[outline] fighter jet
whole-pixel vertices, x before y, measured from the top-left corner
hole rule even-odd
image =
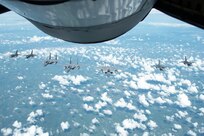
[[[15,54],[11,54],[10,57],[13,58],[18,57],[19,53],[18,55],[18,50],[16,50]]]
[[[78,63],[78,57],[77,60],[77,64],[73,64],[70,56],[70,60],[69,64],[64,66],[64,68],[66,72],[70,72],[71,70],[80,69],[80,65]]]
[[[27,59],[33,57],[37,56],[35,55],[37,54],[33,54],[33,49],[30,54],[26,55],[26,57]]]
[[[44,66],[46,66],[52,64],[57,64],[58,63],[57,56],[58,55],[55,55],[55,59],[52,59],[51,54],[51,52],[47,61],[46,59],[45,63],[44,61]]]
[[[109,74],[113,74],[119,71],[115,68],[110,66],[102,66],[101,68],[100,66],[100,70],[102,73]]]
[[[188,61],[186,55],[183,62],[182,60],[181,63],[183,63],[183,64],[188,66],[192,66],[193,62]]]
[[[154,65],[155,68],[161,70],[159,71],[163,71],[166,67],[162,65],[161,66],[161,61],[159,59],[158,64]]]

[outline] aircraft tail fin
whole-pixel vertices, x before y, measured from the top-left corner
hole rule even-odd
[[[51,52],[49,55],[49,61],[51,58]]]
[[[31,55],[33,55],[33,49],[31,52]]]
[[[15,54],[17,55],[18,54],[18,50],[17,49]]]
[[[187,57],[185,55],[185,61],[187,61]]]
[[[59,59],[58,58],[57,53],[55,56],[55,60]]]
[[[72,63],[71,60],[71,56],[70,59],[70,65]]]

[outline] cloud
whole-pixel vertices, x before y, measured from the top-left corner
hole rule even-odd
[[[88,105],[89,104],[83,104],[83,108],[87,111],[90,111],[95,112],[94,108],[93,107]]]
[[[97,118],[93,118],[92,121],[93,124],[99,124],[100,123],[98,119]]]
[[[120,136],[128,136],[129,132],[128,134],[128,131],[127,131],[122,127],[119,125],[121,124],[115,123],[115,130],[119,135]]]
[[[63,131],[68,130],[70,126],[68,122],[68,121],[64,122],[60,122],[62,123],[60,124]]]
[[[8,136],[12,134],[12,129],[10,128],[3,128],[2,127],[1,132],[4,136]]]
[[[107,92],[103,93],[101,96],[101,100],[105,101],[106,102],[111,104],[112,102],[112,100],[109,96],[108,98]]]
[[[42,93],[42,96],[47,99],[52,99],[53,97],[53,95],[51,95],[48,93]]]
[[[199,97],[200,99],[200,100],[204,101],[204,95],[202,94],[201,93]]]
[[[185,23],[174,23],[160,22],[143,22],[141,23],[147,25],[152,26],[167,27],[178,28],[182,28],[180,27],[185,28],[194,27],[190,25]]]
[[[125,121],[124,119],[122,123],[124,128],[127,129],[133,130],[134,129],[139,128],[139,126],[140,126],[138,122],[137,122],[132,119],[125,119]]]
[[[15,121],[12,126],[16,128],[21,128],[22,124],[21,122]]]
[[[150,129],[151,130],[152,130],[158,127],[156,123],[157,122],[155,122],[151,120],[147,123],[147,124]]]
[[[64,76],[56,75],[51,79],[57,81],[62,85],[69,85],[69,83],[67,77],[68,76]]]
[[[136,119],[140,121],[141,122],[147,121],[147,118],[144,114],[140,113],[135,113],[133,117],[135,118],[133,119]]]
[[[84,96],[83,99],[83,101],[88,102],[92,102],[94,99],[94,97],[90,96]]]
[[[136,107],[131,104],[133,103],[129,103],[125,102],[126,101],[122,98],[120,98],[115,104],[114,102],[114,106],[115,106],[119,108],[127,108],[129,110],[136,110]]]
[[[31,112],[28,117],[27,120],[27,121],[31,123],[35,123],[37,120],[36,119],[43,116],[43,111],[40,109],[36,110],[35,112]]]
[[[110,110],[103,110],[104,114],[109,115],[109,116],[112,115],[112,111]]]
[[[186,94],[182,93],[180,93],[179,95],[178,93],[177,99],[178,97],[178,101],[176,103],[181,107],[190,107],[191,105],[191,101],[189,101],[188,96]]]
[[[69,76],[65,75],[56,75],[51,79],[57,81],[62,85],[69,85],[71,81],[74,85],[79,85],[84,82],[88,80],[89,78],[88,77],[84,77],[81,75],[74,76],[68,75]]]
[[[178,130],[183,128],[182,127],[182,126],[178,124],[174,124],[174,129]]]
[[[149,105],[149,103],[148,103],[144,94],[140,95],[139,96],[139,101],[143,106],[148,107]]]

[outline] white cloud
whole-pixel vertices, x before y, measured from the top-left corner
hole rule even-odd
[[[151,120],[147,123],[147,124],[150,129],[151,130],[152,130],[158,127],[156,123],[157,122],[155,122]]]
[[[147,121],[147,118],[144,114],[140,113],[135,113],[133,117],[141,122]]]
[[[45,84],[42,82],[38,85],[40,89],[45,89],[46,85],[47,84]]]
[[[150,103],[148,103],[144,94],[140,95],[139,96],[139,101],[143,106],[147,106],[148,108],[149,104]]]
[[[48,93],[42,93],[42,95],[44,98],[51,99],[53,98],[53,95],[51,95]]]
[[[84,77],[81,75],[74,76],[68,75],[60,75],[62,76],[58,75],[56,75],[51,79],[57,81],[62,85],[69,85],[70,81],[71,82],[75,85],[79,85],[83,82],[87,81],[89,78],[85,77]]]
[[[124,119],[122,123],[124,128],[127,129],[133,130],[134,129],[139,128],[139,126],[140,126],[138,122],[137,122],[132,119],[125,119],[125,121]]]
[[[99,124],[100,123],[97,118],[93,118],[92,121],[93,124]]]
[[[112,103],[112,99],[107,95],[107,92],[103,93],[101,96],[101,100],[102,100],[111,104]]]
[[[187,135],[192,136],[197,136],[197,135],[194,131],[190,130],[187,132]]]
[[[42,117],[43,115],[43,111],[40,109],[36,110],[35,112],[31,112],[28,117],[27,120],[27,121],[31,123],[35,123],[36,122],[36,118]]]
[[[128,131],[127,131],[122,127],[119,125],[121,124],[115,123],[115,128],[116,132],[120,135],[118,136],[128,136],[129,132],[128,134]]]
[[[92,102],[94,99],[94,97],[90,96],[84,96],[83,99],[83,101],[88,102]]]
[[[200,99],[200,100],[204,101],[204,95],[202,94],[201,93],[199,97]]]
[[[21,122],[15,121],[12,126],[16,128],[21,128],[22,124]]]
[[[187,107],[191,106],[191,101],[189,101],[188,96],[186,94],[182,93],[180,93],[179,95],[178,93],[177,99],[178,97],[178,101],[176,103],[181,107]]]
[[[22,76],[17,76],[17,77],[19,80],[23,80],[25,78]]]
[[[93,107],[88,105],[89,104],[84,104],[83,107],[86,111],[93,111],[94,112],[95,111]]]
[[[57,81],[62,85],[69,85],[69,83],[66,76],[62,76],[56,75],[51,79]]]
[[[1,132],[3,135],[4,136],[8,136],[12,134],[12,129],[10,128],[3,128],[2,127]]]
[[[178,124],[174,124],[174,128],[177,130],[182,129],[182,126]]]
[[[145,22],[142,22],[142,24],[153,26],[166,27],[172,27],[176,28],[185,27],[183,28],[189,27],[193,27],[191,25],[184,23],[174,23],[160,22],[147,22],[149,23]]]
[[[108,104],[105,102],[99,101],[99,102],[95,104],[96,111],[98,111],[102,108],[106,106]]]
[[[112,111],[110,110],[103,110],[104,114],[108,115],[112,115]]]
[[[68,121],[64,122],[60,122],[62,123],[60,124],[63,131],[68,130],[70,126],[68,122]]]
[[[136,110],[136,107],[131,104],[133,103],[129,103],[125,102],[126,101],[122,98],[120,98],[115,104],[114,102],[114,106],[121,108],[126,108],[130,110]]]

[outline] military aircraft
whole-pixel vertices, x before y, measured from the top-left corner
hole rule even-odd
[[[77,63],[75,64],[72,63],[71,57],[70,56],[70,60],[69,64],[64,66],[64,68],[66,72],[70,72],[71,70],[80,69],[80,65],[78,63],[78,57],[77,59]]]
[[[196,26],[204,29],[204,13],[203,15],[204,7],[204,0],[0,0],[0,14],[10,11],[13,11],[20,15],[28,20],[38,28],[44,32],[54,37],[67,41],[79,43],[94,43],[101,42],[113,39],[127,32],[128,31],[140,22],[148,15],[152,8],[155,8],[171,16]]]
[[[52,59],[51,54],[51,52],[47,61],[46,59],[45,63],[44,61],[44,66],[46,66],[52,64],[57,64],[58,62],[58,60],[56,59],[58,59],[56,54],[54,59]]]
[[[186,55],[183,62],[182,60],[181,63],[184,63],[182,64],[189,66],[193,66],[191,65],[195,62],[192,62],[188,61]]]
[[[159,71],[163,71],[166,67],[162,65],[161,66],[161,61],[159,59],[158,64],[152,66],[156,67],[154,68],[161,70]]]
[[[100,69],[101,72],[107,74],[113,74],[119,71],[115,68],[110,66],[101,66]]]
[[[18,57],[19,53],[18,55],[18,50],[16,50],[15,54],[11,54],[10,57],[13,58]]]
[[[26,57],[27,59],[33,57],[37,56],[35,55],[37,54],[33,54],[33,49],[30,54],[26,55]]]

